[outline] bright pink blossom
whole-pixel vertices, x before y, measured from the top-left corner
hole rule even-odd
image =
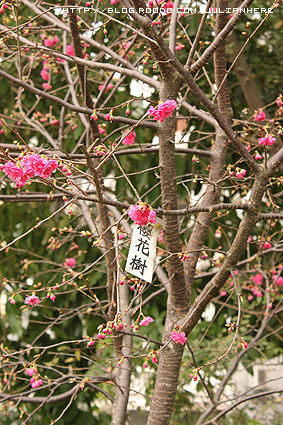
[[[270,249],[272,246],[270,242],[265,242],[260,244],[260,248],[265,249]]]
[[[32,376],[35,372],[36,371],[32,368],[28,368],[27,370],[26,368],[26,371],[29,377],[33,377]]]
[[[102,333],[98,333],[97,336],[98,339],[101,340],[105,340],[106,336],[106,335]]]
[[[282,95],[280,96],[276,99],[276,103],[278,106],[282,106],[283,104],[283,100]]]
[[[43,79],[43,80],[48,81],[50,80],[50,75],[48,74],[48,70],[46,69],[42,69],[40,73],[40,74]]]
[[[265,121],[266,119],[266,115],[264,111],[259,111],[257,115],[256,113],[253,117],[255,121]]]
[[[255,275],[252,279],[255,284],[260,285],[261,285],[263,281],[263,277],[262,275],[258,273],[258,274]]]
[[[15,301],[13,297],[9,297],[8,300],[11,304],[15,304]]]
[[[48,83],[43,83],[42,86],[44,90],[51,90],[52,88],[52,86]]]
[[[109,113],[108,113],[106,114],[105,114],[104,118],[107,122],[108,121],[112,122],[113,118],[113,115]]]
[[[69,258],[67,258],[65,262],[65,264],[69,267],[74,267],[76,263],[76,262],[75,258],[71,257]]]
[[[40,303],[40,299],[34,294],[30,295],[32,296],[27,296],[25,300],[25,304],[31,305],[35,305]]]
[[[255,156],[256,161],[257,160],[261,160],[262,159],[262,155],[257,152]]]
[[[186,335],[185,337],[185,332],[179,332],[175,330],[176,331],[172,331],[171,334],[170,339],[174,340],[177,343],[181,343],[179,344],[184,345],[186,343],[187,339]]]
[[[148,316],[143,318],[139,324],[139,326],[148,326],[152,321],[153,323],[154,319],[152,317]]]
[[[132,145],[135,141],[136,133],[133,131],[129,133],[122,142],[122,144],[127,145]]]
[[[152,106],[151,105],[147,112],[149,116],[153,116],[158,122],[159,120],[163,122],[165,118],[169,117],[172,114],[173,110],[177,109],[177,104],[175,100],[167,100],[167,101],[159,103],[157,108],[156,109]]]
[[[31,385],[33,389],[38,387],[42,385],[43,383],[42,379],[38,379],[32,378],[30,382],[31,382]]]
[[[58,43],[59,41],[59,40],[58,36],[53,37],[55,38],[48,38],[44,40],[44,45],[47,47],[52,47]]]
[[[283,277],[280,276],[276,281],[275,284],[277,286],[282,286],[283,284]]]
[[[260,298],[263,296],[262,292],[257,289],[259,288],[254,288],[252,291],[254,295]]]
[[[106,92],[115,86],[112,85],[114,84],[110,84],[106,86],[108,87],[105,88],[105,92]],[[101,86],[100,84],[98,88],[100,92],[103,88],[105,86],[101,84]]]
[[[23,167],[25,171],[25,175],[29,178],[34,176],[38,176],[43,178],[47,178],[50,177],[51,173],[57,169],[58,167],[58,162],[54,160],[50,160],[42,157],[37,154],[30,154],[32,155],[27,155],[23,157],[20,163],[22,167]]]
[[[225,291],[221,291],[220,294],[222,296],[226,296],[227,294],[228,293],[224,290]]]
[[[4,172],[8,177],[16,182],[16,187],[21,187],[25,185],[28,178],[27,174],[25,172],[24,168],[22,168],[20,164],[16,164],[12,161],[8,161],[5,165],[0,165],[0,170]]]
[[[74,57],[75,55],[75,54],[74,50],[73,45],[67,45],[66,50],[67,55]]]
[[[253,295],[249,295],[247,299],[249,300],[247,301],[252,301],[254,299]]]
[[[267,134],[263,137],[258,139],[258,141],[259,145],[272,146],[276,140],[277,139],[269,134]]]
[[[138,202],[140,203],[135,205],[131,207],[130,208],[128,214],[131,219],[134,220],[135,224],[137,224],[143,226],[150,222],[154,224],[156,223],[156,213],[146,204],[142,202]]]
[[[182,50],[185,46],[182,44],[178,44],[180,45],[175,46],[175,50],[178,51]]]
[[[241,169],[237,168],[236,171],[236,177],[239,179],[243,178],[246,174],[246,170],[245,169]]]

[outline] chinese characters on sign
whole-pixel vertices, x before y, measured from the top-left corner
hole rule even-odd
[[[128,256],[125,270],[130,273],[139,278],[150,283],[152,280],[154,266],[156,255],[156,248],[157,238],[162,226],[163,222],[162,220],[158,219],[156,224],[149,223],[145,226],[135,225],[134,227],[131,244]]]

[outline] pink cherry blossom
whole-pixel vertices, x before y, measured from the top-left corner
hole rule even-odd
[[[110,89],[114,87],[113,84],[111,84],[107,85],[107,87],[105,88],[105,92],[106,92]],[[102,84],[98,86],[99,91],[101,91],[103,89],[104,85]]]
[[[177,104],[175,100],[167,100],[167,101],[159,103],[157,108],[156,109],[152,106],[151,105],[147,112],[149,116],[153,116],[158,122],[159,120],[163,122],[165,118],[169,117],[172,114],[173,110],[177,109]]]
[[[176,46],[175,45],[175,50],[178,51],[182,50],[185,46],[181,44],[180,44]]]
[[[75,258],[71,257],[69,258],[67,258],[65,262],[66,265],[70,267],[74,267],[76,263],[76,262]]]
[[[155,211],[151,210],[151,208],[146,204],[142,202],[140,202],[134,206],[130,207],[128,214],[131,219],[134,220],[135,224],[137,224],[143,226],[150,222],[154,224],[156,223],[156,215]]]
[[[24,168],[19,163],[15,164],[14,162],[10,161],[3,165],[0,165],[0,170],[5,173],[8,177],[16,182],[16,187],[21,187],[25,185],[28,178],[27,174],[25,172]]]
[[[245,169],[241,169],[237,168],[236,171],[236,177],[239,179],[243,178],[246,174],[246,170]]]
[[[102,333],[98,333],[97,336],[98,339],[101,340],[105,340],[106,336],[106,335]]]
[[[255,284],[260,285],[261,285],[263,281],[263,277],[262,275],[258,273],[258,274],[255,275],[252,279]]]
[[[29,377],[33,377],[32,376],[35,372],[36,371],[32,368],[28,368],[27,370],[26,368],[26,371]]]
[[[277,286],[281,285],[279,286],[282,286],[283,284],[283,277],[280,276],[276,281],[275,284]]]
[[[39,176],[43,178],[47,178],[50,177],[51,173],[57,169],[58,167],[58,162],[54,160],[48,160],[50,159],[40,157],[38,154],[34,154],[30,155],[27,155],[23,157],[20,163],[23,168],[24,166],[25,173],[29,178],[35,176]]]
[[[47,47],[52,47],[58,43],[59,42],[59,38],[60,37],[56,36],[53,38],[49,38],[44,40],[44,45]]]
[[[75,54],[74,50],[73,45],[67,45],[66,50],[67,55],[74,57],[75,55]]]
[[[50,296],[50,300],[54,302],[56,298],[57,297],[53,294],[51,295]]]
[[[260,248],[265,249],[270,249],[272,246],[270,242],[265,242],[260,244]]]
[[[281,94],[276,100],[276,104],[279,106],[282,106],[283,104],[283,99]]]
[[[262,159],[262,155],[261,155],[257,152],[255,156],[256,161],[257,160],[261,160]]]
[[[46,69],[42,69],[40,73],[40,74],[43,79],[43,80],[48,81],[50,80],[50,75],[48,74],[48,70]]]
[[[172,331],[171,334],[170,339],[174,340],[177,343],[181,343],[179,344],[184,345],[186,343],[187,339],[186,335],[185,337],[185,332],[179,332],[175,330],[176,331]]]
[[[227,294],[228,293],[224,290],[225,291],[221,291],[220,294],[222,296],[226,296]]]
[[[263,296],[262,292],[257,289],[259,288],[254,288],[252,291],[254,295],[260,298]]]
[[[154,319],[152,317],[148,316],[143,318],[139,324],[139,326],[148,326],[152,321],[153,323]]]
[[[122,142],[122,144],[127,145],[132,145],[135,141],[136,133],[133,131],[129,133]]]
[[[42,379],[37,379],[37,380],[34,378],[32,378],[30,382],[31,382],[31,385],[33,389],[38,387],[42,385],[43,383]]]
[[[15,304],[15,301],[13,297],[9,297],[8,300],[11,304]]]
[[[253,117],[255,121],[265,121],[266,119],[266,115],[264,111],[259,111],[257,115],[256,113]]]
[[[152,361],[155,365],[157,362],[158,361],[156,356],[155,355],[152,357]]]
[[[253,295],[249,295],[247,299],[249,300],[247,301],[252,301],[254,299]]]
[[[43,83],[42,86],[44,90],[51,90],[52,88],[52,86],[48,83]]]
[[[40,303],[40,299],[34,294],[30,295],[32,296],[27,296],[25,300],[25,304],[31,305],[35,305]]]
[[[112,122],[113,118],[113,115],[109,113],[108,113],[106,114],[105,114],[104,118],[107,122],[108,121]]]
[[[258,141],[259,145],[272,146],[276,140],[277,139],[269,134],[267,134],[263,137],[258,139]]]

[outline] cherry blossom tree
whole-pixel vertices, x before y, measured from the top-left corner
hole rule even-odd
[[[1,234],[1,278],[3,282],[1,321],[1,412],[3,424],[70,423],[130,424],[131,397],[136,393],[148,413],[147,424],[169,424],[172,417],[199,425],[231,420],[235,408],[247,401],[283,392],[283,387],[238,394],[227,403],[226,389],[241,362],[248,368],[264,359],[282,354],[282,240],[281,185],[283,96],[272,86],[275,94],[266,107],[250,73],[244,52],[257,37],[265,45],[275,22],[282,16],[280,0],[266,6],[257,1],[230,2],[223,0],[198,2],[125,0],[65,2],[14,0],[1,3],[1,91],[4,107],[0,113],[1,207],[3,220]],[[237,85],[248,100],[239,108],[237,96],[230,96],[229,83],[240,77],[242,68],[253,90],[239,81]],[[204,401],[199,406],[187,389],[195,381]],[[146,377],[143,389],[136,385],[137,377]],[[138,244],[129,246],[138,231]],[[131,249],[135,256],[129,261]]]

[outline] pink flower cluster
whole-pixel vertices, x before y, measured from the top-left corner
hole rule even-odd
[[[42,85],[43,89],[47,90],[51,90],[52,88],[48,81],[50,81],[49,67],[46,60],[45,62],[44,60],[43,64],[43,68],[40,73],[41,77],[47,82],[42,83]]]
[[[139,324],[139,326],[147,326],[155,320],[152,317],[148,316],[143,318]]]
[[[16,187],[21,187],[25,185],[28,179],[37,176],[44,178],[50,177],[51,173],[56,170],[58,166],[58,162],[54,160],[50,160],[42,157],[37,154],[32,154],[23,156],[21,160],[16,163],[9,161],[4,165],[0,165],[0,170],[2,171],[9,177],[16,182]]]
[[[171,339],[177,343],[181,343],[179,344],[184,345],[186,343],[187,339],[184,332],[179,332],[175,330],[171,332],[170,340]]]
[[[260,285],[261,285],[263,281],[263,277],[262,275],[258,273],[258,274],[255,275],[252,279],[255,284]]]
[[[277,276],[273,276],[274,281],[276,278],[275,286],[283,286],[283,277],[280,276],[280,278],[279,276],[277,280],[276,277]]]
[[[137,134],[133,131],[131,132],[126,136],[122,142],[122,144],[126,145],[130,145],[134,144],[136,135]]]
[[[271,136],[270,134],[267,134],[263,137],[258,139],[258,141],[259,145],[272,146],[276,140],[276,138]]]
[[[113,88],[114,87],[113,84],[110,84],[106,86],[105,93],[109,90]],[[102,84],[98,86],[99,91],[101,91],[103,89],[104,85]]]
[[[236,177],[239,179],[243,178],[246,174],[246,170],[245,169],[241,169],[237,168],[236,171]]]
[[[157,108],[156,109],[152,106],[151,105],[147,112],[149,116],[153,116],[157,121],[159,121],[163,122],[165,118],[169,117],[172,114],[173,110],[177,109],[177,104],[175,100],[166,100],[165,102],[161,102],[159,103]]]
[[[30,295],[32,296],[26,296],[25,300],[25,304],[30,305],[35,305],[40,303],[40,301],[39,297],[34,294]]]
[[[273,245],[269,242],[263,242],[265,243],[261,243],[259,247],[263,249],[270,249],[272,246]]]
[[[177,45],[175,47],[175,51],[179,51],[183,49],[185,46],[182,44]]]
[[[5,9],[9,7],[8,6],[7,3],[4,3],[0,9],[0,14],[3,14]]]
[[[52,47],[58,43],[59,42],[59,38],[60,37],[56,36],[53,38],[48,38],[44,40],[44,45],[47,47]]]
[[[75,54],[74,50],[73,45],[67,45],[66,50],[66,54],[73,57],[75,56]]]
[[[261,110],[262,111],[259,111],[257,115],[256,113],[253,117],[255,121],[264,121],[266,120],[266,116],[265,112]]]
[[[30,382],[33,389],[38,387],[42,385],[43,383],[42,379],[38,379],[36,370],[32,368],[28,368],[26,371],[29,377],[31,377],[31,378]],[[33,376],[34,375],[36,376]]]
[[[146,203],[140,202],[138,202],[140,203],[135,205],[131,207],[130,208],[128,214],[131,219],[134,220],[135,224],[137,224],[143,226],[147,224],[149,222],[155,224],[156,222],[156,215],[155,211],[152,210],[150,206],[149,207]]]
[[[281,93],[280,95],[276,100],[276,104],[279,106],[283,106],[283,97]]]
[[[65,261],[66,266],[71,267],[71,268],[75,266],[76,265],[76,261],[75,258],[71,257],[69,259],[68,257]]]

